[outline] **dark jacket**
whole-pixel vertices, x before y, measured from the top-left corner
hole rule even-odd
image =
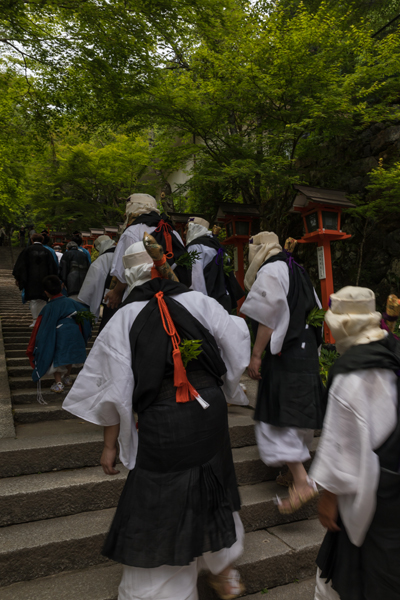
[[[90,265],[88,257],[82,249],[72,248],[64,254],[60,262],[60,278],[67,288],[68,296],[78,294],[85,278]]]
[[[13,275],[18,282],[20,290],[25,290],[25,301],[39,299],[48,300],[44,292],[42,282],[44,277],[58,274],[58,269],[51,252],[39,243],[34,243],[21,252],[15,264],[13,271]]]

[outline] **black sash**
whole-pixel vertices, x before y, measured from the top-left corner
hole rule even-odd
[[[356,547],[351,543],[340,517],[338,521],[341,531],[336,533],[327,532],[317,558],[317,563],[321,570],[321,576],[331,582],[334,589],[339,593],[341,600],[376,600],[381,598],[387,600],[399,600],[400,574],[398,566],[400,562],[400,476],[399,472],[400,450],[400,419],[398,419],[395,430],[383,444],[374,452],[379,456],[381,471],[377,495],[377,509],[362,547]],[[328,380],[327,393],[336,375],[349,373],[356,370],[381,369],[393,370],[397,374],[400,367],[400,344],[390,333],[385,339],[375,342],[354,346],[338,359],[330,371]],[[400,406],[400,380],[398,380],[398,409]]]
[[[210,236],[201,236],[191,241],[187,246],[187,250],[193,245],[202,245],[213,249],[217,251],[217,256],[204,268],[204,277],[208,296],[215,299],[229,312],[237,307],[237,301],[245,295],[243,290],[237,281],[233,271],[227,275],[224,271],[224,258],[225,250],[217,238]]]
[[[202,340],[202,351],[196,360],[190,362],[187,371],[199,369],[204,370],[212,376],[222,385],[221,376],[226,373],[226,367],[220,355],[217,344],[208,330],[179,303],[174,300],[171,296],[189,292],[183,284],[164,279],[157,278],[133,289],[122,306],[137,301],[148,301],[133,323],[130,333],[130,339],[133,361],[132,365],[135,381],[135,387],[133,395],[133,406],[135,411],[140,412],[146,409],[158,396],[164,379],[173,376],[172,345],[171,341],[163,326],[157,300],[154,295],[161,290],[164,294],[164,299],[181,340],[186,339]]]

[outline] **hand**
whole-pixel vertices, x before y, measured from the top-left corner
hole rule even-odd
[[[260,371],[262,361],[261,357],[254,356],[254,354],[253,353],[250,363],[248,367],[248,373],[251,379],[256,380],[261,380],[261,375],[259,371]]]
[[[122,297],[115,289],[108,291],[104,298],[104,302],[107,303],[108,301],[108,307],[112,309],[116,309],[121,303]]]
[[[321,493],[320,499],[318,505],[318,514],[321,524],[331,532],[336,532],[341,531],[337,524],[338,514],[338,504],[336,495],[326,490]]]
[[[100,462],[101,465],[105,474],[111,475],[115,475],[121,472],[114,468],[116,463],[117,447],[111,448],[104,446]]]

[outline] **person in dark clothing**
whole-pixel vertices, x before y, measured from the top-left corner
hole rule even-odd
[[[291,253],[283,250],[276,235],[271,232],[263,232],[249,239],[249,267],[245,279],[245,285],[250,291],[241,309],[243,313],[258,323],[256,338],[248,371],[251,378],[259,381],[256,409],[254,417],[256,438],[261,458],[268,465],[277,467],[287,464],[295,482],[289,489],[289,499],[277,499],[279,512],[289,514],[299,509],[318,494],[316,484],[308,476],[302,463],[310,458],[309,450],[314,434],[313,429],[321,429],[324,415],[323,388],[319,373],[318,347],[322,342],[321,329],[308,324],[307,319],[313,309],[321,306],[308,276],[304,269],[295,262]]]
[[[41,233],[41,234],[43,237],[43,246],[49,250],[52,254],[55,261],[58,266],[59,262],[56,254],[54,250],[51,246],[51,241],[50,237],[47,233],[46,231]]]
[[[376,311],[374,292],[366,288],[348,286],[331,295],[330,307],[324,318],[336,341],[336,347],[340,356],[329,372],[326,394],[328,401],[322,434],[309,475],[323,488],[318,509],[321,524],[328,529],[317,558],[318,570],[314,600],[398,600],[400,596],[400,433],[399,407],[400,343],[392,334],[381,329],[381,314]]]
[[[80,249],[76,243],[71,241],[67,245],[67,251],[63,256],[60,262],[60,278],[66,287],[67,289],[68,296],[78,301],[78,295],[90,266],[90,264],[86,254]]]
[[[209,223],[204,219],[197,217],[190,217],[187,224],[186,247],[189,252],[195,251],[199,254],[199,258],[195,261],[192,267],[192,289],[203,293],[215,299],[229,312],[237,307],[237,301],[245,295],[243,290],[237,281],[233,272],[226,274],[225,269],[226,252],[217,238],[209,230]]]
[[[89,264],[91,264],[91,255],[89,251],[85,248],[82,247],[83,239],[79,232],[74,232],[74,234],[71,240],[71,241],[75,242],[78,246],[79,250],[85,253],[89,261]]]
[[[229,438],[226,402],[249,403],[238,383],[249,356],[250,336],[244,320],[230,315],[215,301],[175,281],[161,278],[162,264],[158,273],[142,242],[136,242],[126,250],[124,258],[126,280],[131,289],[127,298],[101,333],[63,406],[69,412],[93,423],[104,426],[105,447],[101,461],[105,474],[115,475],[115,452],[118,437],[121,461],[130,471],[102,554],[124,565],[118,598],[126,600],[131,599],[198,600],[196,581],[200,566],[211,571],[210,582],[221,598],[234,598],[244,591],[239,574],[232,566],[243,550],[243,527],[238,514],[240,504]],[[200,355],[184,367],[178,339],[202,341]],[[139,436],[136,427],[134,414],[138,414]]]
[[[31,239],[33,244],[22,251],[17,260],[13,270],[13,275],[20,290],[24,290],[25,301],[30,301],[30,309],[32,314],[33,320],[31,327],[33,327],[40,312],[47,302],[47,298],[42,283],[43,279],[49,275],[57,275],[58,268],[50,251],[43,246],[43,236],[37,234],[33,234]]]
[[[25,240],[26,234],[26,230],[24,226],[22,226],[19,231],[19,243],[20,247],[25,248],[26,244],[26,238]]]

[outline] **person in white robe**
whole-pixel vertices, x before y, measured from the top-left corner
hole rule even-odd
[[[98,320],[100,315],[100,310],[105,294],[109,291],[109,287],[111,279],[111,267],[115,250],[116,250],[116,243],[107,235],[101,235],[95,240],[94,245],[99,254],[96,260],[90,266],[78,295],[78,300],[89,306],[92,313]],[[103,310],[103,316],[100,327],[100,331],[104,327],[113,314],[112,309]]]
[[[157,227],[144,222],[138,222],[138,218],[147,215],[151,215],[160,216],[160,211],[158,208],[156,199],[149,194],[137,193],[131,195],[128,199],[125,211],[126,218],[125,225],[125,229],[120,239],[112,260],[111,275],[117,279],[116,284],[111,291],[107,292],[105,297],[105,301],[110,308],[117,308],[126,296],[125,292],[128,285],[125,276],[125,272],[123,262],[123,257],[127,249],[133,244],[142,241],[145,232],[151,234],[155,231]],[[183,243],[180,236],[175,230],[170,233],[175,236],[183,247]]]
[[[212,233],[209,229],[209,222],[199,217],[190,217],[187,224],[186,233],[186,246],[190,246],[190,252],[198,252],[199,258],[193,263],[192,270],[192,282],[191,289],[198,291],[208,296],[204,274],[204,270],[209,263],[216,257],[217,253],[216,249],[199,244],[194,242],[197,238],[206,237],[212,238]]]
[[[187,224],[186,243],[186,247],[189,252],[197,252],[198,258],[194,263],[192,267],[192,289],[199,291],[215,299],[229,312],[237,307],[237,301],[244,296],[244,292],[237,281],[233,272],[225,274],[225,260],[228,258],[225,250],[217,238],[209,229],[209,222],[199,217],[190,217]]]
[[[200,293],[188,290],[181,284],[168,281],[165,286],[176,286],[184,292],[171,296],[173,309],[196,320],[197,326],[205,329],[225,365],[226,372],[221,376],[223,409],[214,388],[200,390],[202,398],[178,405],[174,398],[166,401],[167,391],[153,400],[150,393],[145,394],[143,401],[152,406],[150,411],[135,404],[135,395],[141,386],[152,386],[154,377],[142,371],[134,375],[136,364],[147,358],[134,354],[132,338],[137,328],[144,327],[144,348],[156,354],[159,349],[145,334],[146,327],[151,327],[151,317],[142,317],[152,300],[142,300],[150,286],[158,284],[154,278],[154,266],[141,241],[129,247],[124,255],[125,277],[130,293],[126,301],[97,338],[83,369],[63,404],[63,408],[78,417],[104,427],[105,444],[101,463],[106,474],[115,475],[116,445],[118,439],[120,461],[130,472],[109,537],[109,543],[113,548],[113,557],[121,551],[127,558],[118,558],[124,565],[118,600],[143,600],[151,597],[160,600],[197,600],[197,576],[200,569],[211,571],[211,583],[220,595],[233,598],[244,591],[238,573],[231,566],[243,552],[244,529],[237,511],[228,508],[226,490],[220,485],[231,468],[230,494],[235,496],[237,490],[229,441],[218,484],[215,475],[219,468],[213,457],[209,463],[185,471],[181,461],[186,460],[187,452],[179,452],[178,471],[170,466],[166,473],[159,471],[166,454],[152,456],[152,469],[142,470],[143,455],[150,450],[147,446],[148,429],[157,415],[157,402],[161,402],[162,415],[161,428],[149,448],[152,453],[167,434],[178,440],[191,431],[189,442],[195,456],[210,452],[210,446],[219,445],[221,436],[217,429],[227,430],[226,402],[242,405],[249,403],[239,384],[240,377],[248,363],[250,355],[250,341],[248,329],[243,319],[231,316],[214,300]],[[203,513],[201,509],[180,512],[179,506],[191,501],[202,502],[196,487],[201,484],[204,495],[217,493],[210,505],[223,503],[218,509],[224,516],[215,523],[210,521],[206,538],[209,546],[211,526],[216,527],[216,540],[221,533],[217,527],[229,528],[231,543],[213,552],[211,547],[193,555],[189,547],[189,558],[177,560],[163,553],[164,539],[172,535],[170,545],[175,546],[178,554],[185,549],[185,533],[189,533],[189,539],[197,539],[191,521]],[[138,528],[122,546],[117,540],[125,534],[124,525],[115,533],[119,513],[127,495],[130,499],[128,504],[137,506],[128,523],[136,520]],[[169,420],[176,413],[189,415],[194,411],[197,418],[188,426],[170,425]],[[194,431],[204,419],[214,419],[214,433],[206,426],[202,435],[210,437],[205,447]],[[182,479],[191,484],[182,494],[176,486]],[[218,405],[222,411],[221,423],[212,416]],[[140,500],[149,485],[152,491],[145,502]],[[142,532],[145,541],[135,549],[135,538],[140,538]],[[137,430],[132,404],[138,412],[139,434]],[[140,476],[142,481],[132,487],[129,482]],[[145,362],[142,369],[153,369],[153,365]],[[164,409],[165,402],[170,403],[168,413]],[[161,389],[165,390],[167,382],[164,378]],[[132,294],[140,294],[134,302]],[[188,479],[185,473],[192,473]]]
[[[322,427],[323,411],[322,403],[323,389],[319,374],[318,349],[320,332],[306,323],[310,311],[320,304],[310,281],[303,268],[296,263],[290,253],[283,251],[276,234],[272,232],[263,232],[249,239],[249,268],[245,277],[245,285],[249,293],[241,309],[242,313],[250,317],[257,331],[256,338],[248,371],[251,379],[260,380],[255,415],[255,432],[260,456],[266,465],[279,467],[287,463],[295,484],[289,489],[289,499],[277,499],[280,512],[287,513],[293,512],[317,495],[317,490],[314,482],[309,478],[303,465],[310,457],[309,451],[313,438],[313,430]]]
[[[319,503],[319,519],[328,531],[317,560],[318,570],[315,594],[315,600],[381,599],[392,600],[400,598],[400,579],[398,568],[400,561],[400,430],[398,416],[398,388],[400,361],[399,343],[380,327],[381,314],[375,310],[375,296],[371,290],[349,286],[332,295],[325,319],[336,341],[336,348],[341,356],[332,368],[328,382],[328,405],[320,441],[310,475],[324,490]]]

